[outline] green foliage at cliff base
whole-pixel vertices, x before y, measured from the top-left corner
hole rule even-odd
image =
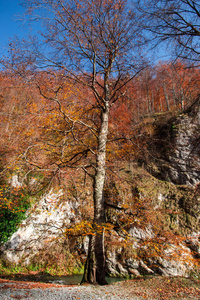
[[[26,212],[27,210],[30,206],[29,197],[24,189],[16,189],[18,188],[12,189],[7,186],[3,186],[1,187],[0,188],[0,244],[2,244],[6,242],[9,238],[17,229],[22,220],[26,218]]]

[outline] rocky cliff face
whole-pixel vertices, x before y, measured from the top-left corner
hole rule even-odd
[[[134,169],[134,178],[138,193],[138,197],[135,198],[137,210],[141,212],[141,215],[132,208],[130,212],[134,215],[133,222],[127,225],[125,220],[123,224],[117,223],[114,209],[109,216],[110,222],[115,224],[115,230],[108,240],[112,246],[107,248],[107,266],[109,274],[126,276],[132,274],[137,276],[145,274],[156,274],[176,276],[186,276],[193,270],[200,255],[200,195],[196,188],[184,186],[177,186],[171,183],[159,180],[143,170],[136,167]],[[118,220],[126,219],[121,211],[118,215]],[[127,229],[128,236],[128,240],[121,228]],[[115,246],[116,240],[121,240],[121,246]],[[116,237],[117,233],[118,239]]]
[[[32,258],[45,248],[56,244],[58,239],[62,239],[64,234],[65,228],[74,222],[74,220],[79,221],[79,218],[77,214],[78,203],[74,202],[62,201],[63,192],[60,190],[56,192],[51,190],[43,196],[39,202],[39,203],[32,207],[30,211],[27,211],[27,217],[21,224],[19,228],[12,236],[8,242],[1,247],[1,252],[3,253],[3,257],[7,260],[18,264],[22,260],[25,265],[29,264]]]
[[[196,100],[191,107],[190,107],[185,111],[177,116],[171,118],[164,116],[154,122],[155,133],[150,140],[149,149],[152,159],[150,165],[154,164],[154,167],[148,169],[152,174],[161,179],[180,185],[187,185],[194,186],[200,182],[200,96],[198,96]]]
[[[113,227],[106,233],[105,242],[106,240],[107,273],[114,276],[139,276],[145,274],[154,274],[187,276],[197,265],[200,254],[200,135],[200,102],[199,98],[188,110],[176,117],[160,119],[154,123],[155,132],[149,143],[149,155],[143,161],[147,171],[135,164],[121,168],[119,172],[119,178],[123,178],[125,183],[121,184],[120,180],[115,180],[105,191],[107,210],[107,220]],[[16,263],[22,262],[27,264],[40,257],[44,248],[46,252],[55,251],[55,259],[58,259],[58,252],[63,254],[68,247],[67,259],[80,259],[80,263],[84,261],[87,250],[87,237],[83,236],[79,239],[73,238],[72,242],[66,239],[64,228],[80,221],[82,217],[80,213],[78,202],[67,201],[61,202],[62,191],[56,192],[51,191],[43,196],[37,205],[33,208],[31,213],[18,230],[1,249],[3,258]],[[58,239],[63,240],[62,245],[58,250]],[[114,203],[112,196],[114,192],[115,198]]]

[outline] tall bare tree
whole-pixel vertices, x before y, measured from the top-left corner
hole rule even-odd
[[[29,68],[34,70],[48,68],[57,70],[61,70],[60,74],[66,78],[70,78],[82,84],[91,90],[95,99],[98,108],[100,112],[100,121],[98,130],[95,134],[97,141],[96,149],[87,148],[87,151],[91,151],[95,158],[94,172],[89,173],[89,170],[85,170],[88,175],[92,177],[93,181],[94,219],[93,226],[97,233],[90,237],[87,261],[86,260],[83,282],[106,284],[105,273],[104,232],[103,225],[105,222],[105,212],[104,197],[103,193],[106,173],[106,149],[108,132],[109,116],[109,111],[111,107],[118,99],[124,95],[126,85],[144,66],[140,53],[138,45],[142,39],[139,29],[135,9],[135,1],[131,2],[123,0],[28,0],[23,2],[27,10],[27,16],[29,21],[38,22],[41,27],[40,37],[30,37],[28,41],[24,42],[24,50],[17,54],[18,64],[22,60],[27,60]],[[41,94],[46,97],[43,92],[38,83]],[[57,167],[63,168],[62,163]],[[54,100],[59,104],[59,101],[55,98]],[[62,162],[65,167],[67,162]]]

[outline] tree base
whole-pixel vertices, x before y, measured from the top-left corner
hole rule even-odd
[[[94,236],[90,236],[87,259],[85,264],[84,273],[81,283],[82,284],[87,283],[91,284],[106,285],[108,284],[105,278],[105,259],[103,243],[104,238],[103,233],[102,234],[98,234]]]

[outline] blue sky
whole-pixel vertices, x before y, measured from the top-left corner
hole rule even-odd
[[[24,9],[20,5],[21,0],[0,0],[0,54],[4,53],[6,52],[6,48],[10,38],[11,38],[15,35],[17,35],[21,37],[24,35],[25,31],[25,26],[23,29],[23,22],[20,22],[20,14],[22,17]]]
[[[21,38],[27,34],[30,33],[30,28],[23,20],[22,22],[24,10],[23,7],[19,4],[23,1],[21,0],[0,0],[0,57],[7,52],[7,46],[10,40],[16,35],[20,37]],[[166,54],[165,45],[164,48],[160,47],[156,50],[158,54],[162,57],[160,58],[162,59],[166,58]],[[156,54],[154,54],[156,60]],[[164,55],[164,57],[161,56]],[[35,32],[37,31],[36,29]]]

